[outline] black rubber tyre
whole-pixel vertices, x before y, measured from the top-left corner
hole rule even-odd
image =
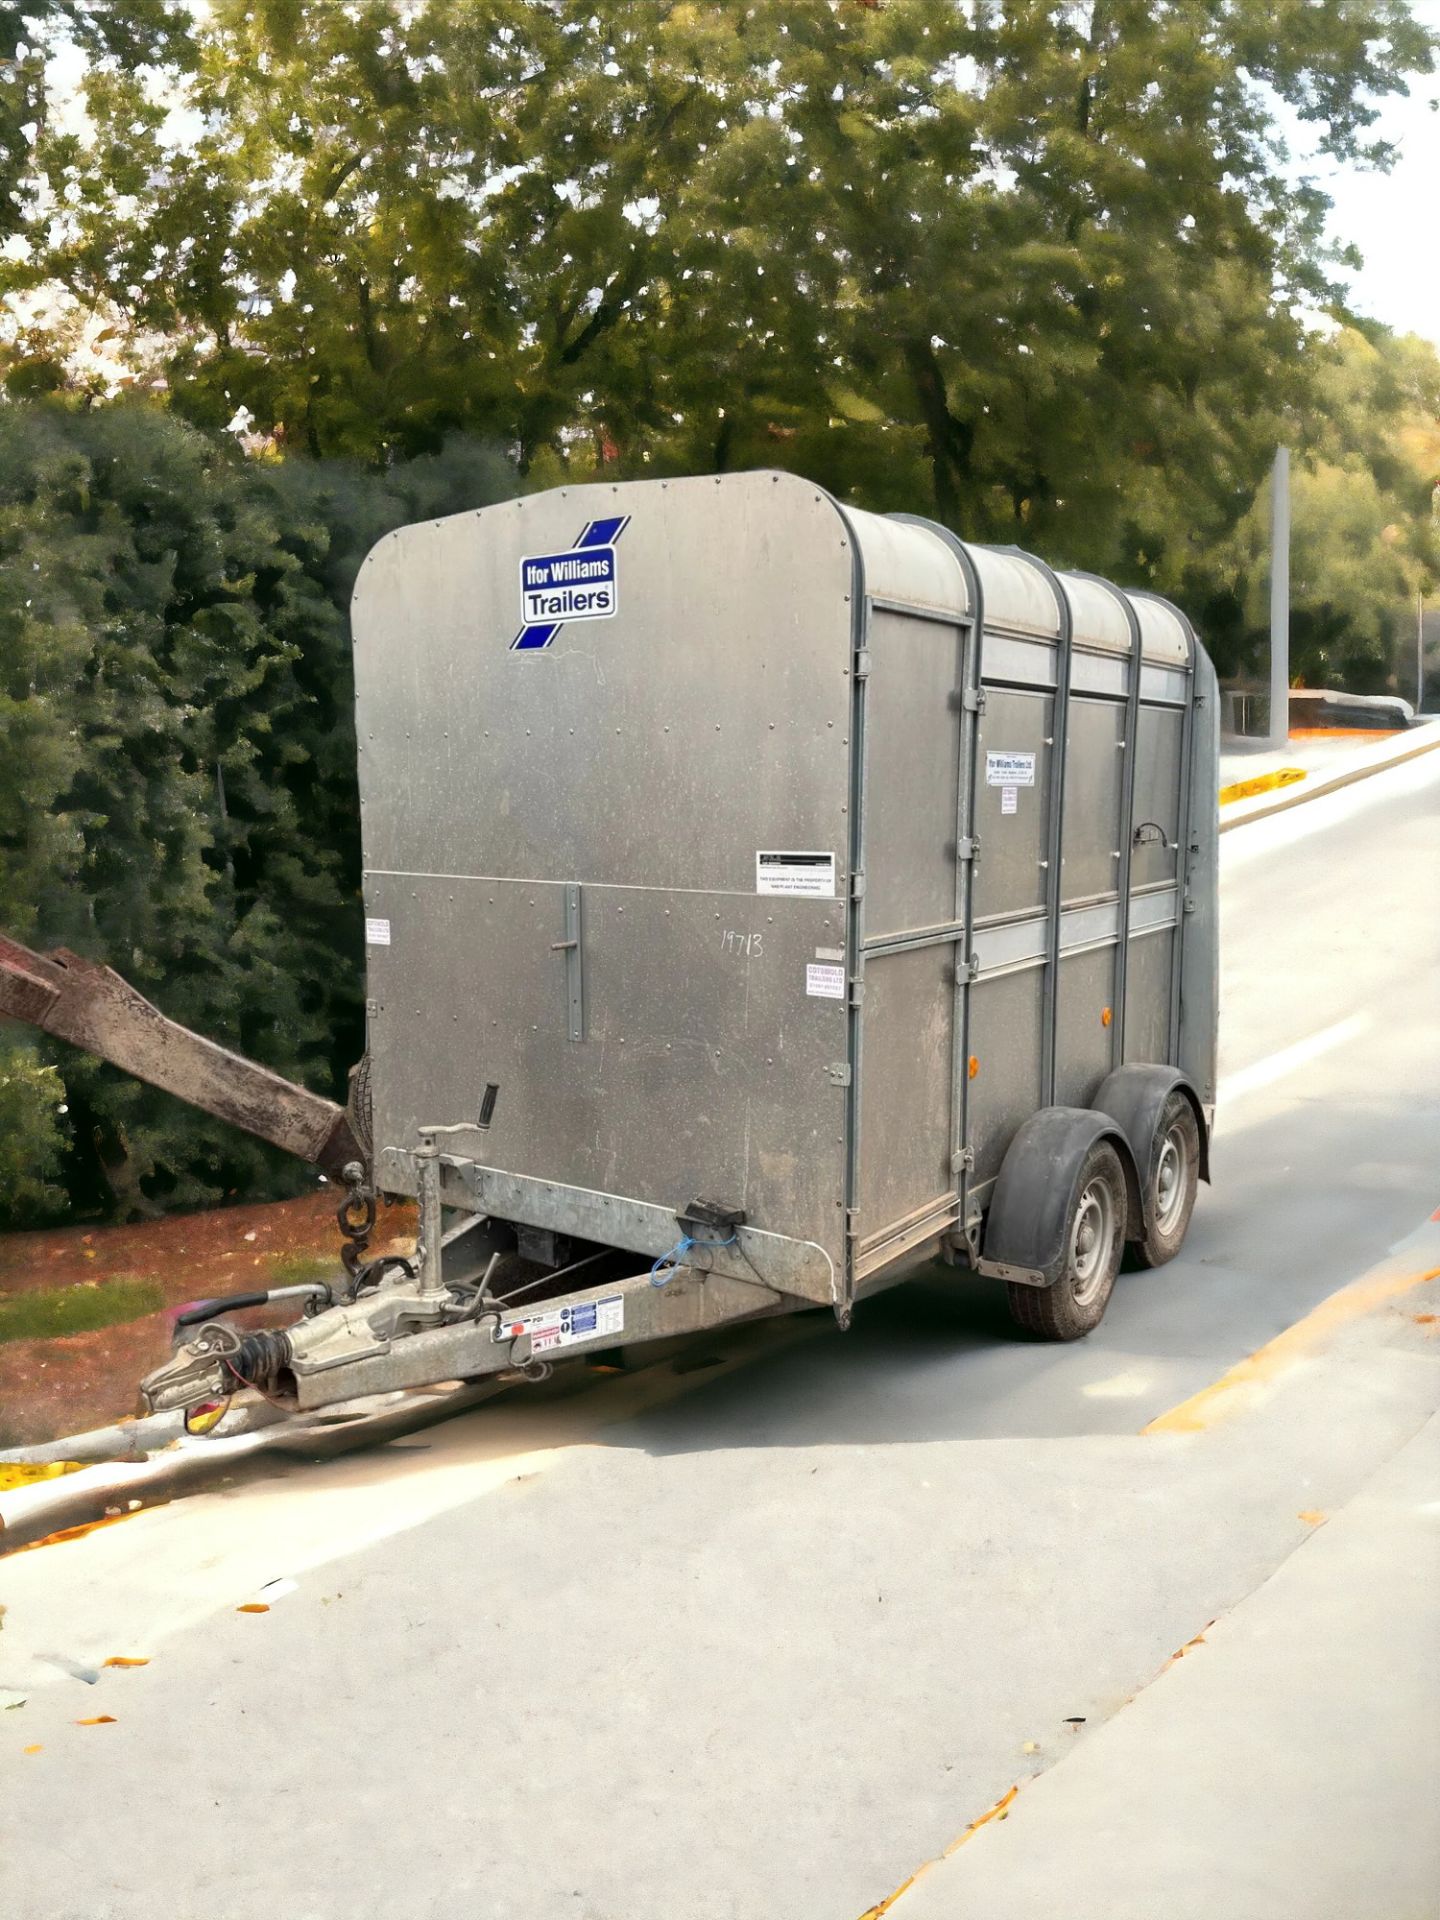
[[[1124,1171],[1116,1151],[1108,1141],[1100,1140],[1090,1149],[1081,1170],[1066,1235],[1067,1252],[1064,1272],[1052,1287],[1036,1287],[1007,1282],[1008,1303],[1012,1317],[1025,1329],[1047,1340],[1066,1341],[1081,1338],[1100,1323],[1111,1295],[1125,1245],[1127,1194]]]
[[[1161,1115],[1152,1152],[1149,1190],[1144,1196],[1144,1211],[1151,1223],[1142,1236],[1130,1245],[1134,1264],[1144,1268],[1155,1268],[1171,1260],[1183,1245],[1198,1191],[1200,1144],[1198,1124],[1190,1101],[1178,1091],[1169,1096]]]

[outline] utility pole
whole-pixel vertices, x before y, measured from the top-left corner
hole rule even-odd
[[[1416,634],[1417,650],[1416,657],[1417,689],[1415,707],[1417,716],[1422,712],[1424,701],[1424,606],[1423,588],[1417,586],[1417,629]]]
[[[1289,565],[1290,533],[1289,450],[1283,446],[1276,449],[1272,477],[1271,524],[1270,658],[1270,709],[1269,746],[1282,749],[1287,745],[1289,733],[1289,638],[1290,618]]]

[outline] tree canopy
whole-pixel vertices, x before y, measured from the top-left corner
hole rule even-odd
[[[1287,164],[1280,115],[1310,130],[1320,154],[1383,161],[1370,136],[1376,101],[1431,63],[1430,43],[1401,0],[1099,0],[1058,7],[1049,0],[829,0],[508,4],[216,0],[159,70],[97,52],[86,91],[95,137],[40,137],[33,166],[59,216],[36,247],[44,271],[171,341],[175,399],[193,419],[219,426],[239,407],[310,454],[376,460],[430,450],[459,428],[515,446],[521,475],[608,458],[623,469],[751,464],[777,450],[838,491],[928,506],[978,537],[1002,531],[1151,569],[1178,537],[1203,543],[1242,514],[1303,381],[1302,310],[1336,298],[1318,191]]]

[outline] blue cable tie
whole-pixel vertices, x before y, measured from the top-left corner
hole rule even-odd
[[[675,1247],[659,1257],[653,1264],[650,1273],[650,1284],[657,1288],[664,1287],[684,1263],[684,1255],[695,1247],[716,1248],[732,1245],[736,1242],[737,1236],[734,1232],[724,1240],[700,1240],[684,1234]]]
[[[681,1264],[683,1257],[695,1243],[687,1234],[668,1252],[655,1259],[650,1272],[650,1284],[657,1289],[665,1286]]]

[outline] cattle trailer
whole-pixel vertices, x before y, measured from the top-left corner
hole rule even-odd
[[[368,995],[367,1187],[420,1202],[416,1258],[372,1263],[288,1331],[242,1337],[212,1315],[146,1385],[151,1406],[190,1405],[232,1373],[309,1405],[448,1377],[538,1377],[554,1361],[796,1308],[826,1307],[847,1326],[858,1303],[932,1262],[1002,1285],[1021,1324],[1052,1339],[1084,1334],[1103,1314],[1124,1249],[1151,1266],[1178,1250],[1208,1159],[1217,1056],[1217,694],[1215,674],[1185,615],[1158,597],[1053,568],[1018,549],[972,545],[925,519],[859,512],[791,474],[754,472],[554,490],[392,532],[366,558],[353,599]]]

